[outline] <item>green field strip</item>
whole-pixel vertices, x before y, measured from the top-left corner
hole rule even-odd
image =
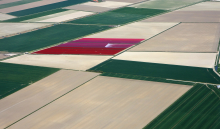
[[[212,127],[212,129],[218,129],[220,126],[216,121],[219,120],[220,116],[219,107],[220,109],[220,103],[219,99],[220,99],[211,89],[214,88],[212,89],[218,90],[215,86],[211,86],[211,85],[207,86],[203,84],[197,84],[187,92],[169,107],[152,121],[143,129],[157,129],[162,128],[183,129],[188,129],[186,128],[194,129],[206,129]]]
[[[1,61],[0,66],[0,99],[1,99],[23,88],[37,81],[42,79],[47,76],[58,71],[59,69],[54,68],[50,68],[34,66],[20,65],[16,64],[2,63]]]
[[[178,84],[185,85],[189,85],[191,86],[195,84],[194,82],[181,81],[169,80],[162,78],[149,77],[145,76],[135,75],[128,74],[114,73],[102,73],[101,76],[107,76],[111,77],[124,78],[129,79],[142,80],[149,81],[160,82],[167,83]]]
[[[68,0],[66,1],[60,2],[52,4],[41,6],[33,8],[28,9],[15,12],[9,13],[10,15],[17,16],[24,16],[33,14],[42,12],[51,10],[64,7],[66,6],[70,6],[73,5],[78,4],[89,1],[90,0]]]
[[[172,10],[187,6],[200,2],[205,1],[203,0],[186,0],[182,1],[176,0],[151,0],[149,1],[148,1],[140,3],[133,5],[132,6],[132,7],[141,8],[146,8],[157,9]]]
[[[10,3],[0,5],[0,9],[11,7],[20,5],[24,4],[33,3],[31,2],[42,1],[40,0],[20,0],[22,1],[18,1]]]
[[[69,21],[69,23],[86,24],[96,24],[113,25],[119,25],[124,24],[138,20],[145,18],[151,17],[159,14],[167,12],[166,10],[150,9],[142,9],[129,7],[125,7],[123,8],[117,9],[115,10],[102,13],[98,14],[83,18],[71,21]],[[110,19],[114,19],[115,20],[110,20]]]
[[[47,11],[34,14],[26,16],[16,18],[3,21],[6,22],[19,22],[27,20],[36,18],[41,17],[48,15],[59,13],[69,10],[67,9],[55,9],[53,10]]]
[[[94,33],[102,31],[110,28],[112,27],[107,26],[87,25],[76,25],[64,24],[60,24],[54,26],[34,31],[27,33],[25,33],[11,37],[2,39],[0,39],[0,51],[17,52],[23,52],[30,51],[42,48],[56,44],[66,41],[85,36]]]
[[[47,15],[40,17],[38,17],[33,19],[22,21],[25,22],[35,22],[47,19],[56,17],[68,14],[73,13],[78,11],[75,10],[66,10],[68,11],[63,11],[58,13]]]
[[[220,77],[210,68],[203,68],[197,67],[183,66],[175,65],[161,64],[153,63],[141,62],[131,61],[119,60],[111,59],[109,60],[104,62],[88,70],[90,71],[101,72],[101,73],[108,72],[106,73],[126,74],[144,76],[158,78],[170,79],[186,81],[201,82],[219,84],[220,82]]]
[[[47,106],[57,100],[66,95],[70,93],[78,88],[79,88],[90,81],[91,81],[97,77],[100,75],[98,75],[94,77],[80,85],[76,87],[64,94],[57,98],[56,98],[52,101],[43,106],[36,110],[27,115],[20,119],[11,124],[4,128],[5,129],[6,129],[20,121],[26,118],[34,113]]]

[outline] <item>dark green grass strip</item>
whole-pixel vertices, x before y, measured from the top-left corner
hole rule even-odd
[[[53,73],[58,71],[60,69],[52,68],[41,67],[35,66],[31,66],[14,64],[4,63],[0,63],[0,99],[1,99],[23,88],[49,75]]]
[[[135,8],[129,7],[125,7],[120,9],[119,9],[94,15],[87,17],[71,21],[70,22],[70,23],[85,24],[95,24],[112,25],[119,25],[124,24],[135,21],[141,19],[153,16],[162,13],[166,12],[166,10],[152,9]]]
[[[56,9],[52,10],[44,12],[38,13],[31,15],[29,15],[25,16],[12,19],[6,20],[3,22],[19,22],[31,19],[44,16],[53,14],[58,13],[69,10],[67,9]]]
[[[187,128],[194,129],[205,129],[209,128],[216,129],[220,128],[219,124],[215,121],[219,120],[220,116],[219,110],[220,108],[220,100],[218,96],[211,90],[213,88],[217,90],[218,90],[216,87],[209,85],[208,88],[204,85],[202,84],[197,84],[187,92],[169,107],[157,117],[147,125],[144,129],[159,129],[163,128],[170,129],[189,129]]]
[[[59,24],[61,25],[57,25],[50,27],[34,31],[27,33],[22,34],[7,38],[1,39],[0,40],[0,51],[19,52],[23,52],[30,51],[38,49],[52,45],[69,40],[81,37],[86,35],[105,30],[110,28],[109,26],[105,26],[87,25],[79,25],[63,24]]]
[[[82,3],[84,2],[91,1],[89,0],[68,0],[66,1],[60,2],[52,4],[41,6],[33,8],[28,9],[15,12],[9,13],[10,15],[19,16],[23,16],[32,14],[42,12],[51,10],[64,7],[67,6],[69,6]]]
[[[192,67],[186,66],[171,65],[163,64],[140,62],[131,61],[117,60],[112,59],[107,61],[106,61],[90,69],[89,71],[94,71],[104,73],[102,72],[111,73],[115,73],[135,75],[151,77],[169,79],[182,80],[186,81],[201,82],[219,84],[220,82],[220,77],[214,73],[213,69],[209,68]]]
[[[13,7],[11,6],[16,6],[24,4],[33,3],[31,2],[42,1],[40,0],[20,0],[22,1],[18,1],[10,3],[2,4],[0,5],[0,9],[4,8]]]
[[[196,83],[190,82],[185,82],[181,81],[169,80],[162,78],[149,77],[145,76],[135,75],[128,74],[114,73],[104,73],[100,75],[103,76],[107,76],[111,77],[124,78],[129,79],[142,80],[149,81],[160,82],[169,83],[178,84],[185,85],[189,85],[191,86],[195,84]]]

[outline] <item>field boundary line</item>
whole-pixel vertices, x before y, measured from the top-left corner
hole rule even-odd
[[[207,94],[203,99],[198,102],[197,103],[194,107],[193,105],[193,109],[192,107],[189,112],[186,113],[188,114],[186,114],[174,125],[171,129],[175,128],[184,118],[196,108],[197,108],[197,106],[201,103],[208,97],[213,93],[211,92]]]
[[[166,117],[161,120],[157,125],[156,123],[156,126],[152,129],[154,129],[163,121],[165,120],[163,119],[165,119],[171,115],[176,109],[177,111],[177,107],[178,109],[183,103],[189,99],[190,99],[190,97],[197,93],[202,87],[201,85],[195,92],[188,97],[182,102],[171,112],[167,115],[166,116]],[[164,111],[174,104],[176,101],[174,103],[169,106],[169,107],[164,110]],[[194,87],[195,86],[191,87],[194,88]],[[180,96],[179,100],[181,98]],[[189,91],[190,91],[190,90],[189,89]],[[177,101],[178,101],[178,100],[177,99]],[[158,114],[158,116],[159,116],[159,115]],[[149,122],[149,124],[150,124],[150,123]]]
[[[6,129],[17,123],[22,120],[31,115],[43,108],[47,106],[55,101],[68,94],[78,88],[90,81],[94,79],[100,75],[98,75],[94,77],[83,83],[69,91],[62,95],[57,98],[56,98],[50,102],[41,107],[34,111],[25,116],[11,124],[4,128],[5,129]]]

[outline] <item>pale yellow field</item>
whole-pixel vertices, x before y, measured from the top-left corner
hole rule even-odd
[[[0,100],[0,128],[2,129],[34,111],[66,93],[98,75],[98,73],[84,72],[68,70],[61,70],[39,81],[8,96]],[[25,126],[24,129],[26,128]]]
[[[136,80],[125,79],[99,76],[94,79],[90,81],[73,91],[36,112],[8,128],[13,129],[42,129],[88,129],[141,129],[164,110],[177,99],[192,87],[189,86],[155,82]]]
[[[102,56],[84,55],[23,55],[17,57],[8,59],[3,61],[3,62],[19,64],[31,65],[38,66],[50,67],[66,69],[82,70],[86,70],[91,68],[108,59],[112,57],[113,56]]]

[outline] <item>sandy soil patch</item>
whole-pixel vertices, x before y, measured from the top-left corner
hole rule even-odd
[[[2,129],[16,121],[34,111],[41,107],[57,98],[82,84],[94,77],[98,75],[97,73],[86,72],[82,72],[69,70],[61,70],[57,72],[31,85],[25,88],[20,90],[13,94],[0,100],[0,128],[3,128]],[[23,127],[26,128],[28,127]]]
[[[179,11],[220,11],[220,2],[201,2],[203,3],[199,3],[185,8],[178,10]]]
[[[133,23],[123,26],[113,29],[98,33],[87,37],[88,38],[140,38],[147,39],[169,28],[177,24],[178,23],[150,23],[140,22],[137,22]]]
[[[196,67],[200,67],[213,68],[215,63],[215,58],[216,60],[217,53],[183,53],[161,52],[125,52],[113,58],[114,59],[121,60],[136,61],[141,62],[156,63],[167,64],[176,65],[191,66]]]
[[[83,5],[79,4],[77,5],[76,5],[65,7],[65,9],[69,9],[80,10],[84,11],[97,12],[102,12],[107,11],[113,9],[111,8],[103,7],[93,6]]]
[[[96,6],[101,7],[113,8],[117,8],[125,6],[132,4],[133,3],[124,2],[120,2],[110,1],[107,1],[98,3],[94,2],[87,2],[80,5]]]
[[[11,15],[0,13],[0,21],[6,20],[14,18],[16,18],[16,17]]]
[[[50,67],[66,69],[82,70],[86,70],[91,68],[108,59],[112,57],[113,56],[103,56],[77,55],[24,55],[5,60],[3,62],[19,64],[31,65],[38,66]]]
[[[69,10],[67,11],[62,12],[49,15],[44,16],[31,19],[23,21],[21,22],[35,22],[44,20],[57,17],[62,16],[68,14],[70,14],[78,11],[74,10]]]
[[[125,79],[108,77],[103,77],[101,76],[94,79],[83,85],[79,88],[57,100],[45,107],[38,111],[15,124],[10,127],[10,129],[19,128],[43,128],[48,129],[52,128],[57,129],[63,128],[68,129],[68,128],[85,129],[96,129],[100,128],[105,129],[138,129],[142,128],[164,110],[177,99],[192,87],[189,86],[155,82]]]
[[[71,19],[75,19],[81,17],[93,14],[92,12],[76,11],[78,12],[75,12],[68,14],[56,17],[43,20],[37,22],[59,22],[66,21]]]
[[[12,35],[17,33],[21,33],[27,31],[37,28],[43,27],[51,24],[45,23],[0,23],[0,36]]]
[[[145,51],[153,52],[151,51],[158,52],[160,51],[165,52],[217,52],[217,50],[219,42],[220,32],[220,23],[182,23],[170,29],[161,34],[154,37],[147,41],[146,41],[139,45],[129,50],[130,51],[136,51],[147,52]]]
[[[60,2],[65,1],[67,0],[41,0],[43,1],[39,1],[26,4],[15,6],[6,8],[0,9],[0,12],[5,13],[9,13],[23,10],[32,8],[41,6],[51,4]]]
[[[1,0],[0,3],[0,5],[10,3],[20,1],[22,0]]]
[[[169,13],[168,13],[154,17],[144,20],[142,21],[145,22],[195,22],[199,23],[208,22],[220,22],[220,11],[174,11]]]

